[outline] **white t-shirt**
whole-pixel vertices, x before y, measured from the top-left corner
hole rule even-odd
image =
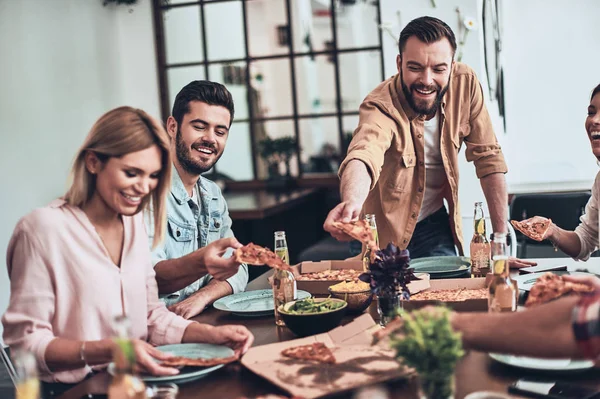
[[[440,138],[439,119],[437,113],[433,118],[424,122],[424,138],[425,160],[425,186],[423,202],[418,219],[420,221],[431,215],[443,206],[443,193],[444,187],[447,181],[442,159],[440,145]]]

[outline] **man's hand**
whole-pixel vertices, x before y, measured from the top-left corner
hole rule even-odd
[[[517,258],[513,257],[509,257],[509,268],[514,269],[524,268],[527,267],[536,266],[537,262],[530,261]]]
[[[239,325],[226,325],[222,326],[216,326],[211,328],[210,331],[206,337],[204,342],[215,344],[225,345],[233,349],[238,356],[243,355],[251,346],[254,341],[254,336],[246,327]]]
[[[240,265],[233,256],[229,258],[222,258],[226,251],[230,248],[236,249],[243,246],[233,237],[225,238],[214,241],[205,247],[199,249],[195,252],[197,261],[204,266],[212,277],[217,280],[223,281],[237,273]]]
[[[169,310],[181,316],[186,319],[189,319],[201,313],[205,309],[208,304],[208,302],[205,297],[204,292],[198,291],[192,295],[182,301],[172,305],[168,307]]]
[[[340,241],[350,241],[354,239],[333,226],[333,222],[342,222],[347,223],[357,219],[360,213],[362,206],[356,203],[342,202],[330,211],[323,226],[324,230],[330,233],[335,238]]]

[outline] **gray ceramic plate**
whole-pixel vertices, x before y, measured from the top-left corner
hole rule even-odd
[[[272,289],[266,289],[262,290],[257,290],[238,293],[224,297],[216,301],[213,305],[216,309],[232,313],[240,316],[253,317],[270,315],[274,315],[274,302]],[[304,299],[312,297],[309,292],[301,290],[297,290],[297,299]]]
[[[594,362],[589,360],[557,359],[545,359],[501,354],[489,353],[491,358],[501,363],[511,366],[527,369],[541,371],[575,371],[586,370],[594,367]]]
[[[156,348],[163,352],[170,353],[176,356],[183,356],[191,358],[203,358],[207,359],[228,357],[234,355],[234,351],[228,347],[220,345],[206,344],[187,343],[185,344],[177,344],[160,346]],[[223,367],[225,365],[219,365],[206,368],[188,367],[182,368],[179,374],[171,376],[159,376],[141,375],[142,380],[146,382],[170,382],[179,384],[199,379],[204,377],[211,372]],[[114,364],[110,363],[108,367],[108,372],[114,376]]]
[[[449,278],[455,278],[459,277],[470,276],[471,264],[468,257],[452,256],[435,256],[437,257],[418,258],[420,259],[411,260],[410,267],[414,269],[415,272],[429,273],[432,279]]]

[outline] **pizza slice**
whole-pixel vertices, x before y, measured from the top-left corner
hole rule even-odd
[[[510,221],[513,227],[514,227],[526,236],[534,240],[539,241],[544,241],[544,236],[548,230],[552,222],[551,219],[544,219],[533,222],[531,218],[526,220],[520,221],[512,220]]]
[[[239,248],[235,251],[236,260],[241,263],[245,263],[251,265],[266,265],[273,268],[291,271],[291,267],[284,262],[273,252],[267,248],[259,246],[250,242],[249,244]]]
[[[238,360],[237,354],[232,356],[223,358],[213,358],[209,359],[201,358],[190,358],[178,356],[179,357],[172,357],[168,359],[161,361],[160,365],[166,367],[183,367],[187,366],[196,367],[210,367],[223,364],[227,364]]]
[[[369,224],[366,220],[362,219],[361,220],[353,221],[348,223],[340,222],[333,222],[333,226],[353,238],[360,241],[366,245],[370,248],[372,252],[379,250],[379,248],[376,242],[374,233]]]
[[[335,364],[336,360],[330,348],[328,348],[324,343],[316,342],[312,344],[286,348],[281,353],[283,356],[302,360],[311,360],[326,364]]]
[[[530,307],[540,305],[546,303],[563,296],[574,293],[578,294],[585,293],[589,293],[593,291],[593,287],[580,283],[575,283],[565,280],[560,276],[549,272],[541,276],[531,288],[525,305],[526,307]]]

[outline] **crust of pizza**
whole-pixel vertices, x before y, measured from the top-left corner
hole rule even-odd
[[[561,276],[548,272],[541,276],[531,288],[525,305],[527,307],[537,306],[551,301],[565,295],[574,294],[591,293],[594,288],[584,284],[571,282],[564,280]]]
[[[331,350],[323,343],[319,342],[316,342],[311,344],[287,348],[281,351],[281,355],[291,358],[303,360],[311,360],[326,364],[336,364],[336,359]]]
[[[187,366],[196,367],[210,367],[223,364],[227,364],[238,360],[238,355],[234,355],[229,357],[223,358],[215,358],[209,359],[197,358],[177,357],[173,357],[162,361],[160,366],[169,367],[183,367]]]
[[[515,228],[526,236],[534,240],[539,241],[543,241],[545,235],[549,228],[551,224],[551,219],[547,219],[541,222],[533,222],[529,220],[520,221],[512,220],[510,221],[513,227]]]
[[[266,265],[273,268],[291,271],[291,267],[284,262],[273,252],[267,248],[259,246],[253,243],[248,244],[235,250],[235,257],[238,262],[253,265]]]

